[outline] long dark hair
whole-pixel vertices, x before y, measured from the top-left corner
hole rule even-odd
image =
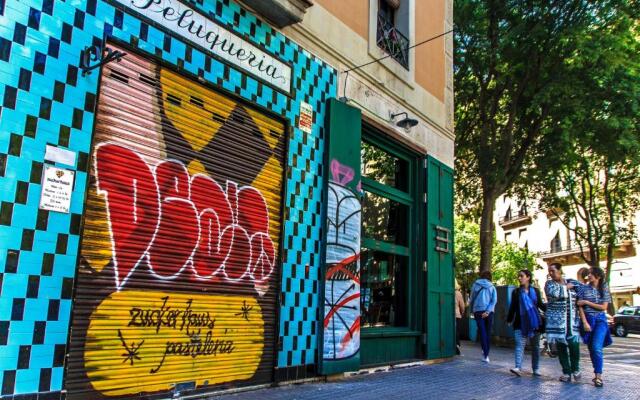
[[[532,278],[532,274],[530,270],[526,269],[523,269],[518,271],[518,274],[523,274],[529,278],[529,286],[532,287],[533,285]]]
[[[599,267],[590,267],[589,273],[595,277],[599,279],[598,286],[597,288],[599,292],[601,297],[604,296],[605,279],[605,275],[603,270]]]

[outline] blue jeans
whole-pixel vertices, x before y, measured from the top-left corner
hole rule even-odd
[[[522,368],[522,363],[524,355],[525,347],[528,339],[529,340],[532,348],[532,367],[533,371],[537,371],[539,367],[539,348],[540,336],[537,332],[532,338],[523,337],[521,330],[517,329],[518,330],[514,330],[515,346],[515,364],[516,368]]]
[[[474,317],[477,325],[479,338],[481,343],[482,348],[484,357],[488,357],[490,349],[490,344],[491,332],[493,320],[494,313],[490,312],[487,318],[482,318],[483,312],[474,312]]]
[[[609,329],[605,314],[603,313],[595,317],[595,322],[591,327],[591,336],[588,345],[590,356],[594,369],[594,373],[598,374],[602,374],[603,368],[603,350],[605,338]]]

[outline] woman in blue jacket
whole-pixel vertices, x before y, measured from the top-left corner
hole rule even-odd
[[[497,300],[497,295],[496,290],[491,281],[492,277],[490,271],[484,271],[480,273],[480,279],[476,280],[472,286],[470,298],[470,306],[474,316],[478,329],[478,334],[480,338],[483,354],[483,361],[489,363],[490,340],[493,321],[494,312]]]

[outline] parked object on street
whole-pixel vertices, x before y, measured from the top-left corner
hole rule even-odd
[[[613,318],[613,320],[610,324],[610,327],[616,336],[621,337],[626,337],[630,333],[640,334],[640,307],[636,306],[637,307],[624,307],[619,310]]]
[[[580,283],[574,280],[565,280],[562,275],[562,264],[554,263],[547,268],[550,278],[545,285],[545,293],[547,297],[546,327],[545,328],[547,341],[552,345],[556,345],[559,359],[563,372],[560,380],[566,383],[580,378],[580,368],[579,327],[580,321],[577,309],[575,287]]]
[[[489,358],[491,331],[493,323],[493,319],[497,298],[497,293],[495,287],[491,281],[491,271],[484,271],[480,273],[480,279],[476,280],[472,287],[470,299],[470,306],[475,318],[482,347],[483,353],[483,361],[487,363],[491,361]]]
[[[547,306],[543,303],[541,294],[538,288],[531,286],[532,275],[529,270],[524,269],[518,272],[518,279],[521,285],[512,292],[511,302],[507,319],[507,323],[512,324],[514,329],[515,349],[515,367],[510,370],[514,375],[521,376],[524,352],[527,341],[531,341],[532,361],[532,370],[534,376],[539,376],[540,332],[544,330],[544,324],[542,314]]]
[[[589,272],[589,285],[580,285],[578,288],[578,306],[580,306],[580,314],[583,326],[583,331],[582,336],[584,343],[588,345],[595,376],[593,380],[596,387],[603,387],[602,375],[603,369],[603,349],[612,343],[607,321],[606,312],[608,305],[611,301],[611,296],[608,288],[605,282],[605,275],[603,270],[598,267],[592,267]]]

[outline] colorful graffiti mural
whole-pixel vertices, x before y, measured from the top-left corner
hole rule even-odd
[[[81,351],[73,351],[70,372],[70,397],[94,396],[95,391],[104,397],[169,391],[181,384],[194,389],[215,384],[253,379],[261,368],[267,380],[273,363],[264,357],[273,353],[275,325],[275,278],[280,226],[284,125],[144,59],[131,55],[119,65],[108,66],[103,78],[82,247],[77,305],[74,316],[73,342],[82,343]],[[245,152],[234,152],[233,144],[242,146]],[[87,394],[87,384],[94,394]]]
[[[270,276],[275,266],[275,247],[269,235],[269,216],[266,202],[258,190],[250,186],[238,187],[234,181],[226,181],[226,191],[213,179],[203,174],[190,175],[182,163],[171,160],[162,161],[152,169],[137,153],[118,145],[108,143],[97,146],[95,158],[98,194],[104,197],[110,228],[116,288],[120,290],[144,257],[151,274],[158,279],[172,279],[183,273],[192,274],[193,278],[209,280],[218,277],[226,281],[251,280],[261,283]]]
[[[323,359],[328,360],[337,360],[351,357],[358,352],[360,341],[360,268],[359,263],[360,251],[361,205],[356,193],[346,186],[354,180],[354,169],[335,160],[331,160],[331,177],[328,187],[327,235],[325,291],[324,342]]]

